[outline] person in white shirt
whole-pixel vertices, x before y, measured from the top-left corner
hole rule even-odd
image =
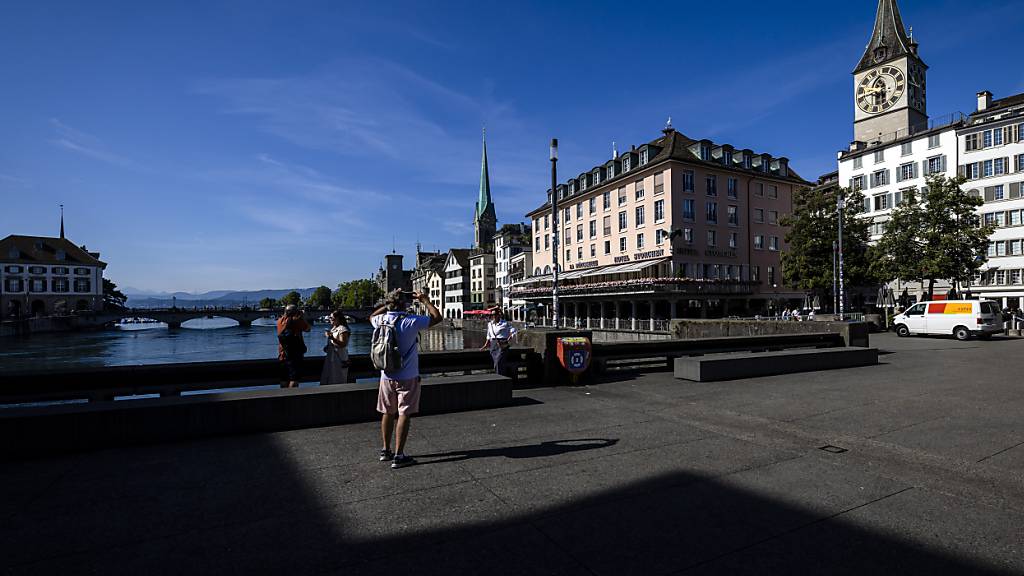
[[[508,349],[510,345],[510,341],[517,334],[517,330],[503,318],[502,310],[496,308],[493,312],[492,319],[487,325],[486,340],[481,350],[489,350],[493,360],[495,372],[500,375],[511,376],[510,369],[508,365]]]

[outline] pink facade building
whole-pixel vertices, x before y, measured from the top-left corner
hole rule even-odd
[[[786,247],[781,219],[792,210],[792,195],[796,188],[810,185],[789,167],[787,159],[685,136],[668,125],[660,138],[625,152],[557,186],[558,204],[558,239],[551,207],[551,189],[545,204],[526,214],[532,221],[533,239],[532,275],[512,286],[513,297],[525,299],[538,309],[540,317],[550,315],[553,254],[558,249],[561,316],[572,323],[607,328],[652,327],[673,317],[714,317],[773,313],[786,300],[802,297],[782,285],[780,254]]]

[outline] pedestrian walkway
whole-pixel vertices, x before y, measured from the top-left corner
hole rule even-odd
[[[510,408],[418,418],[409,449],[421,464],[396,471],[376,461],[378,425],[363,424],[110,451],[1,465],[0,573],[219,574],[754,574],[1024,574],[1024,426],[1020,374],[1024,368],[1024,343],[1016,339],[959,342],[940,338],[897,339],[887,334],[871,338],[884,353],[878,366],[714,383],[678,382],[671,373],[623,374],[589,387],[524,390]]]

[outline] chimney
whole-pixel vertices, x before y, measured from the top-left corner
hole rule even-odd
[[[986,90],[977,93],[977,111],[979,112],[983,111],[987,109],[991,106],[992,100],[992,93]]]

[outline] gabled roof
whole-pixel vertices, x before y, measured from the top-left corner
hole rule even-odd
[[[469,259],[472,249],[458,249],[454,248],[449,250],[449,252],[446,256],[445,263],[445,267],[447,267],[448,258],[454,258],[461,268],[466,268],[469,264]]]
[[[77,246],[65,238],[40,237],[16,235],[10,235],[0,241],[0,262],[13,262],[58,265],[80,265],[106,267],[106,263],[99,260],[97,255],[90,254],[82,247]],[[63,260],[57,258],[58,251],[63,251],[65,256]],[[17,251],[17,257],[11,257],[12,249]]]
[[[865,49],[863,56],[854,70],[855,73],[893,59],[909,54],[913,54],[911,47],[912,42],[907,37],[896,0],[879,0],[872,35]],[[876,50],[880,50],[879,57],[876,58]]]

